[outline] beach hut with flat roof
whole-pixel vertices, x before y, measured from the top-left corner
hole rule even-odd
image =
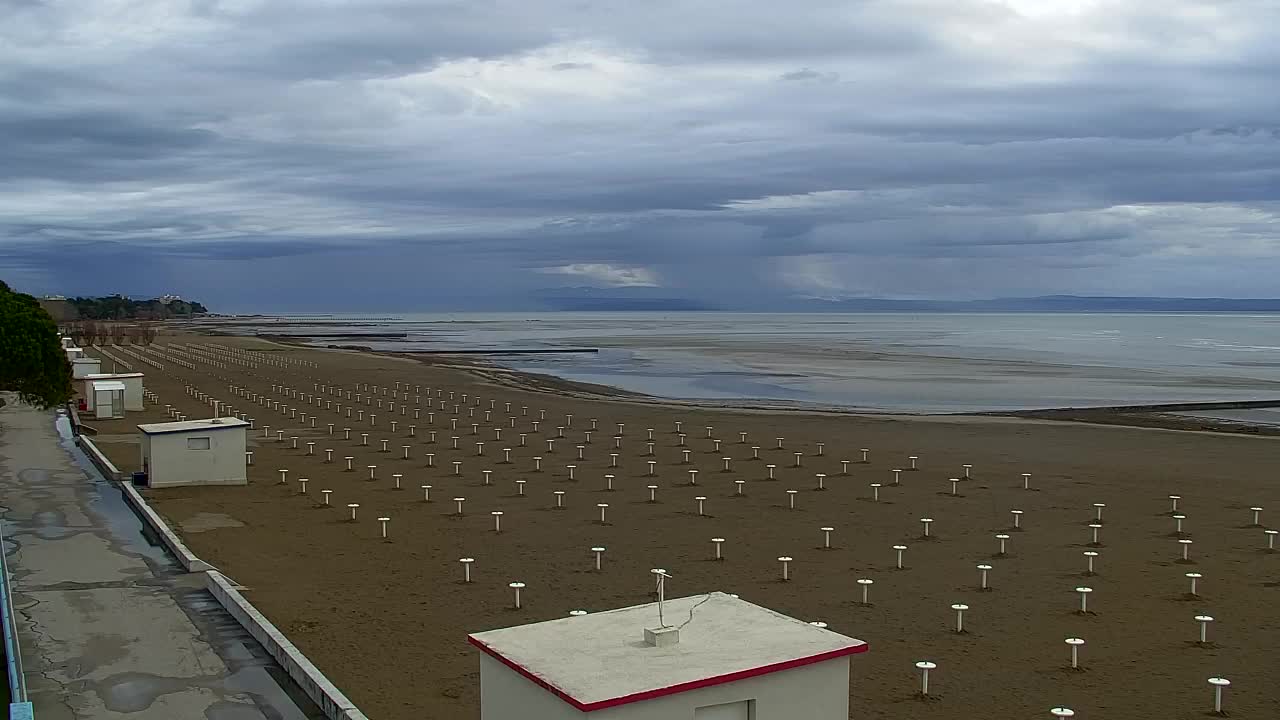
[[[86,356],[71,360],[73,375],[73,379],[83,379],[91,375],[97,374],[101,374],[101,359]]]
[[[247,430],[249,423],[234,417],[217,418],[137,425],[141,433],[141,454],[143,470],[151,487],[163,487],[193,485],[247,485],[247,464],[246,460]]]
[[[82,348],[73,346],[64,348],[64,351],[70,363],[77,359],[85,357],[85,353]]]
[[[846,720],[848,716],[850,656],[867,650],[867,644],[719,592],[663,602],[662,623],[655,603],[473,634],[467,639],[481,650],[481,720],[580,720],[588,715],[594,720]]]
[[[111,419],[124,417],[125,411],[125,399],[126,387],[123,382],[112,380],[97,380],[89,383],[88,394],[93,399],[94,415],[95,419]]]
[[[123,402],[123,410],[136,412],[144,410],[144,374],[139,372],[132,373],[99,373],[88,375],[83,378],[84,382],[85,411],[94,411],[95,405],[92,384],[97,381],[115,380],[123,383],[125,387]]]

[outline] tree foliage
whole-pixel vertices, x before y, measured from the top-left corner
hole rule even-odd
[[[0,390],[16,391],[23,402],[39,407],[47,408],[68,402],[73,394],[71,367],[59,340],[55,322],[33,297],[12,291],[0,280]]]
[[[90,320],[62,324],[62,331],[82,346],[90,346],[110,342],[116,345],[121,345],[127,342],[136,345],[146,345],[153,344],[158,334],[157,322],[128,323],[122,322],[101,322]]]
[[[171,300],[163,303],[159,298],[138,300],[118,295],[102,297],[73,297],[67,301],[74,307],[80,318],[87,320],[157,320],[187,317],[200,313],[207,313],[207,308],[197,301]]]

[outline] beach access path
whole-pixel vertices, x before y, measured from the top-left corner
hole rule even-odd
[[[301,710],[272,677],[272,660],[206,593],[203,573],[188,574],[143,536],[141,523],[124,502],[119,489],[88,467],[73,443],[66,417],[12,402],[0,411],[0,496],[19,633],[30,700],[37,720],[94,720],[124,718],[135,720],[302,720],[320,716],[313,707]]]

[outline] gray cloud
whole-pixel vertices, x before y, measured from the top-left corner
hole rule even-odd
[[[955,297],[1072,292],[1280,296],[1280,97],[1272,91],[1280,60],[1270,29],[1280,25],[1280,7],[1266,0],[1149,3],[1036,0],[868,2],[809,0],[801,8],[747,0],[654,3],[517,0],[276,4],[252,1],[134,2],[125,16],[91,0],[0,0],[0,272],[34,292],[196,292],[227,309],[519,307],[540,289],[563,284],[646,287],[725,304],[758,307],[793,295]]]

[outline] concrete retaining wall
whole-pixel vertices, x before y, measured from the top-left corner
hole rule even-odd
[[[232,583],[212,566],[196,557],[151,507],[132,484],[125,482],[119,485],[126,500],[149,527],[159,536],[166,547],[189,572],[206,572],[206,585],[217,600],[276,660],[295,682],[325,713],[330,720],[368,720],[300,651],[233,587]]]
[[[197,558],[149,505],[144,498],[131,483],[126,481],[119,484],[126,501],[142,519],[158,536],[166,547],[188,572],[202,572],[214,569],[211,565]]]
[[[76,434],[76,443],[83,449],[90,460],[99,471],[108,479],[115,481],[123,481],[123,475],[97,447],[92,440],[85,436]]]
[[[206,574],[208,588],[221,604],[275,659],[313,702],[319,706],[331,720],[368,720],[366,716],[329,681],[289,640],[238,592],[227,578],[214,569]]]
[[[238,592],[228,580],[212,566],[196,557],[129,481],[117,483],[127,502],[188,572],[206,572],[206,586],[218,601],[273,657],[313,702],[322,709],[330,720],[369,720],[366,716],[329,681],[290,641]],[[78,436],[77,440],[98,469],[108,478],[120,480],[121,474],[87,437]]]

